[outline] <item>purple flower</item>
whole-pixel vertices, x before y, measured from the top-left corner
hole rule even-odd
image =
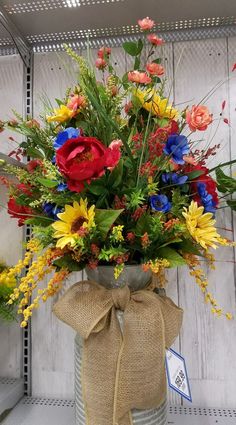
[[[169,173],[163,173],[162,176],[162,181],[166,184],[182,185],[185,184],[188,179],[188,176],[182,175],[178,175],[177,173],[171,172]]]
[[[164,213],[168,212],[171,208],[171,203],[168,199],[166,195],[165,195],[159,194],[161,195],[152,195],[150,198],[150,200],[151,208],[156,211],[164,212]]]
[[[53,144],[54,149],[56,150],[62,147],[66,141],[70,139],[79,137],[80,135],[80,130],[72,127],[69,127],[67,128],[58,134]]]
[[[172,159],[175,163],[180,164],[184,164],[183,156],[188,154],[190,150],[186,136],[175,134],[169,136],[164,149],[163,152],[167,155],[171,156]]]
[[[204,205],[204,212],[209,212],[213,214],[214,215],[216,211],[216,204],[213,199],[212,195],[207,192],[205,183],[198,183],[197,186],[198,193],[201,199],[202,205],[203,207]]]
[[[58,205],[51,203],[47,202],[43,204],[43,210],[46,214],[49,217],[55,219],[53,220],[58,220],[57,214],[58,214],[62,212],[62,208],[57,206]]]

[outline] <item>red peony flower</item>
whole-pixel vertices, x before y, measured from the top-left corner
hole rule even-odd
[[[120,159],[120,147],[117,143],[107,148],[100,141],[93,137],[78,137],[66,141],[61,148],[58,149],[56,153],[56,162],[60,171],[67,179],[68,188],[72,191],[77,192],[81,192],[84,188],[85,181],[88,185],[91,181],[100,177],[104,174],[106,169],[113,169],[118,163]]]
[[[18,220],[18,226],[20,226],[24,225],[25,220],[29,219],[32,215],[33,214],[33,210],[29,207],[17,204],[17,196],[16,198],[12,196],[9,198],[8,205],[8,214],[13,218],[17,218]],[[30,187],[23,184],[19,184],[15,187],[18,189],[19,193],[23,193],[29,196],[33,195],[32,194],[31,189]]]

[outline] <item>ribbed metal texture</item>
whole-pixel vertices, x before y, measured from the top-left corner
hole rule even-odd
[[[81,381],[82,359],[83,342],[78,334],[75,339],[75,398],[76,420],[76,425],[86,425],[84,404],[83,399]],[[167,425],[167,402],[165,402],[157,409],[141,411],[139,410],[132,410],[133,425]]]

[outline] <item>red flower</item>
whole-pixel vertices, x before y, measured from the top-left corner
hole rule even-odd
[[[98,140],[92,137],[78,137],[66,141],[62,147],[57,150],[56,155],[56,162],[60,171],[67,179],[68,188],[72,191],[81,192],[84,188],[84,182],[89,183],[93,180],[102,176],[108,168],[113,169],[118,164],[120,157],[120,149],[118,146],[106,147]]]
[[[163,75],[165,71],[163,66],[154,62],[150,63],[149,62],[146,66],[146,70],[148,71],[150,75],[158,76],[162,76]]]
[[[215,206],[217,206],[219,202],[218,195],[216,190],[217,186],[215,181],[212,177],[208,175],[209,171],[210,170],[206,167],[201,166],[199,165],[195,165],[195,166],[189,164],[189,165],[185,166],[184,171],[184,173],[188,173],[193,171],[198,170],[203,172],[203,174],[192,181],[190,185],[191,185],[191,191],[193,194],[193,198],[200,206],[202,205],[202,201],[198,193],[198,188],[197,184],[200,183],[204,183],[206,186],[206,191],[211,195],[213,200],[215,204]]]
[[[9,215],[13,218],[18,218],[18,226],[20,226],[24,225],[25,220],[29,219],[32,214],[33,214],[33,210],[29,207],[17,204],[17,196],[16,198],[12,196],[9,198],[8,205],[8,211]],[[30,187],[23,184],[19,184],[15,187],[18,189],[20,195],[22,193],[26,195],[31,196],[32,194]]]
[[[152,79],[144,72],[140,72],[136,70],[128,72],[128,80],[135,83],[140,84],[148,84],[152,82]]]
[[[27,167],[26,165],[28,171],[30,172],[28,173],[33,173],[36,168],[41,167],[42,167],[43,164],[41,160],[35,159],[36,160],[31,160],[27,165]]]

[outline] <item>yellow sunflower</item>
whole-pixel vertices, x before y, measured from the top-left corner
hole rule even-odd
[[[47,116],[47,122],[57,122],[62,123],[72,118],[74,114],[74,111],[66,106],[64,105],[60,105],[60,107],[54,109],[54,115],[52,116]]]
[[[204,213],[204,206],[199,207],[197,202],[192,201],[188,209],[184,208],[185,211],[182,213],[186,220],[187,229],[193,238],[199,244],[206,250],[210,247],[216,249],[217,247],[216,243],[221,243],[221,238],[219,234],[218,234],[214,225],[216,221],[211,217],[213,217],[212,213]]]
[[[80,203],[74,201],[73,206],[69,205],[65,205],[65,212],[57,214],[60,220],[52,224],[53,229],[55,230],[54,237],[58,239],[56,246],[61,249],[68,245],[75,246],[84,230],[88,230],[95,226],[94,218],[95,216],[95,207],[93,204],[88,210],[87,204],[87,200],[80,199]]]
[[[148,111],[152,111],[153,115],[157,115],[158,117],[163,118],[175,119],[178,114],[178,110],[174,109],[172,105],[168,105],[168,99],[164,98],[162,99],[157,93],[154,89],[151,89],[143,91],[138,89],[139,90],[135,91],[134,96],[138,98],[142,105],[142,107]]]

